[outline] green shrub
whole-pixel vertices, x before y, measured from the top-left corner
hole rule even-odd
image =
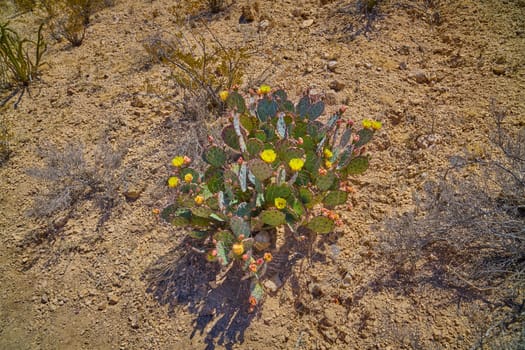
[[[203,173],[191,167],[191,159],[180,154],[172,160],[174,174],[167,181],[176,200],[161,212],[161,218],[175,226],[191,227],[196,249],[203,252],[210,261],[216,261],[225,266],[240,264],[248,277],[252,279],[250,302],[252,310],[261,300],[264,290],[261,280],[272,258],[271,251],[279,237],[279,228],[284,228],[298,240],[303,240],[306,232],[321,234],[332,232],[336,225],[342,225],[340,217],[333,209],[346,203],[348,196],[347,176],[361,174],[368,168],[369,160],[364,148],[382,123],[365,120],[362,128],[356,129],[352,121],[343,119],[343,108],[323,123],[318,119],[324,111],[324,103],[311,101],[308,96],[302,97],[296,106],[290,102],[284,90],[270,91],[270,87],[262,85],[257,95],[253,94],[247,101],[236,91],[222,91],[219,96],[231,110],[231,122],[221,131],[221,140],[210,139],[210,146],[201,154],[208,168]]]
[[[185,92],[193,96],[192,100],[196,100],[207,103],[206,109],[210,111],[217,110],[221,103],[217,93],[223,89],[230,89],[235,86],[241,84],[245,66],[249,55],[246,49],[238,48],[227,48],[216,38],[212,36],[212,44],[208,44],[206,38],[201,34],[192,33],[188,36],[179,33],[169,39],[165,39],[158,35],[145,40],[143,45],[154,62],[166,64],[173,68],[172,77]]]

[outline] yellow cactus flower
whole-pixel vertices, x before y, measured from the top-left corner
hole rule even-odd
[[[379,121],[372,121],[371,128],[375,130],[380,130],[382,126],[382,123]]]
[[[181,167],[184,163],[184,157],[182,156],[178,156],[174,158],[173,158],[171,162],[173,166],[177,167]]]
[[[300,171],[304,165],[304,160],[299,158],[292,158],[289,162],[288,164],[290,167],[292,171]]]
[[[187,183],[191,183],[193,180],[193,175],[191,173],[187,173],[184,177],[184,181]]]
[[[263,259],[267,262],[271,262],[273,257],[272,258],[272,254],[268,252],[266,254],[265,252]]]
[[[203,204],[204,200],[204,197],[200,195],[198,195],[194,198],[194,202],[198,205],[199,205]]]
[[[332,162],[328,160],[325,160],[325,166],[328,170],[329,169],[332,167]]]
[[[362,121],[362,125],[364,128],[371,129],[372,127],[372,125],[373,121],[369,119],[365,119]]]
[[[232,247],[232,251],[235,255],[239,256],[243,254],[244,252],[244,247],[242,243],[234,243]]]
[[[173,188],[175,188],[179,183],[179,178],[174,176],[168,179],[168,187]]]
[[[264,85],[264,84],[259,87],[258,92],[260,94],[267,94],[271,92],[271,87],[267,85]]]
[[[323,153],[325,157],[326,158],[331,159],[333,156],[333,154],[331,150],[327,148],[325,148],[323,152]]]
[[[224,102],[226,101],[229,95],[229,92],[226,90],[224,90],[219,93],[219,95],[220,99]]]
[[[261,159],[265,162],[268,163],[272,163],[276,160],[277,156],[276,152],[272,149],[267,149],[263,151],[262,151],[260,155]]]
[[[279,209],[284,209],[286,207],[286,203],[287,203],[286,199],[279,197],[278,197],[274,199],[274,203],[276,208]]]

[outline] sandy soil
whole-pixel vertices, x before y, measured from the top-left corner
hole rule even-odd
[[[522,126],[525,121],[525,5],[524,1],[382,1],[372,22],[355,13],[354,1],[333,1],[321,6],[317,0],[287,1],[260,0],[254,23],[238,24],[244,2],[239,0],[209,20],[207,26],[227,47],[247,46],[251,53],[246,78],[247,84],[269,67],[266,84],[286,88],[295,99],[309,89],[324,96],[330,112],[347,103],[349,115],[359,121],[368,116],[382,121],[384,126],[370,150],[373,158],[369,172],[355,180],[354,210],[343,213],[347,226],[316,244],[310,258],[298,255],[288,271],[281,271],[283,287],[268,295],[260,311],[250,315],[234,288],[209,289],[216,268],[187,253],[183,231],[173,229],[151,214],[152,209],[164,205],[167,197],[164,185],[171,157],[180,152],[180,140],[203,129],[183,116],[174,105],[178,92],[167,66],[152,64],[141,42],[160,31],[169,35],[180,29],[174,20],[174,1],[117,0],[116,5],[94,14],[82,46],[74,48],[50,38],[40,81],[35,82],[17,109],[4,110],[13,134],[13,155],[0,169],[0,283],[1,287],[0,349],[470,349],[499,317],[483,299],[463,299],[457,290],[426,284],[405,287],[387,283],[378,235],[369,226],[412,206],[412,193],[447,167],[449,157],[469,151],[486,152],[492,124],[488,117],[491,97],[507,108],[509,125]],[[100,212],[92,200],[81,201],[67,221],[46,239],[40,239],[49,222],[26,216],[35,199],[48,185],[27,174],[27,169],[44,164],[36,150],[49,143],[65,149],[69,143],[83,144],[87,163],[93,162],[96,146],[102,138],[127,147],[121,170],[123,178],[118,187],[118,201],[107,221],[97,229]],[[35,23],[34,15],[27,14],[12,21],[19,25]],[[138,192],[137,200],[125,199],[130,192]],[[327,69],[328,61],[337,61],[335,70]],[[211,133],[221,126],[211,123]],[[259,26],[266,18],[268,26]]]

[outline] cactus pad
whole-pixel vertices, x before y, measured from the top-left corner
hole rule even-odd
[[[233,216],[230,220],[230,226],[235,236],[238,237],[242,234],[246,237],[250,237],[250,224],[241,217],[235,216]]]
[[[365,172],[368,168],[369,164],[369,160],[368,158],[363,156],[359,156],[351,160],[344,170],[344,172],[347,176],[350,175],[357,175]]]
[[[257,115],[259,119],[263,122],[265,122],[269,119],[275,116],[278,111],[278,106],[276,102],[267,98],[263,98],[258,102],[257,109]]]
[[[219,231],[214,234],[213,237],[217,242],[223,242],[224,246],[227,247],[231,247],[236,240],[233,234],[229,231],[223,230],[224,231]]]
[[[222,241],[218,241],[216,246],[217,254],[218,261],[222,264],[220,265],[226,266],[228,263],[228,256],[227,258],[228,252],[227,248],[225,245]]]
[[[262,152],[264,148],[264,143],[260,140],[255,138],[252,138],[248,139],[247,144],[246,143],[248,153],[253,157],[256,156]]]
[[[271,226],[278,226],[285,223],[285,221],[286,217],[284,213],[277,210],[271,209],[270,210],[266,210],[262,212],[261,211],[260,217],[261,221],[265,224]]]
[[[211,193],[216,193],[224,190],[224,174],[222,170],[214,168],[210,168],[205,172],[204,179],[207,184],[208,188]]]
[[[194,217],[209,218],[210,216],[213,212],[212,210],[206,207],[195,207],[191,209],[191,212]]]
[[[238,92],[234,91],[233,91],[231,92],[230,92],[226,101],[227,105],[232,109],[237,110],[238,113],[243,114],[246,112],[246,105],[244,99]]]
[[[230,126],[227,126],[223,129],[221,134],[222,138],[226,145],[227,145],[235,150],[239,151],[240,149],[239,138],[237,134],[233,125],[228,125]]]
[[[240,123],[244,129],[245,129],[250,133],[258,127],[258,119],[255,117],[245,114],[244,114],[239,117],[240,121]]]
[[[357,134],[359,137],[359,141],[357,141],[354,145],[355,148],[360,147],[364,145],[369,142],[372,138],[374,133],[374,131],[370,129],[365,128],[360,130],[359,130]]]
[[[333,185],[334,181],[336,178],[335,174],[331,172],[330,172],[325,175],[317,177],[316,184],[318,188],[322,191],[326,191],[327,190]]]
[[[281,185],[271,184],[267,186],[265,193],[265,197],[266,203],[270,204],[268,205],[273,205],[274,203],[275,198],[282,198],[286,199],[291,195],[291,191],[288,185],[284,184]]]
[[[261,283],[255,280],[253,281],[252,282],[250,288],[250,296],[254,298],[258,305],[260,303],[264,295],[264,289]]]
[[[214,146],[205,151],[203,155],[204,161],[213,166],[219,168],[223,166],[227,158],[227,156],[225,152],[221,148]]]
[[[186,218],[181,216],[176,216],[171,219],[171,224],[174,226],[185,226],[189,225],[190,222],[191,221]]]
[[[332,191],[327,194],[323,199],[323,204],[324,202],[325,206],[333,208],[333,207],[346,203],[348,196],[347,192],[338,190],[334,191]]]
[[[209,233],[208,231],[204,231],[194,230],[189,233],[189,236],[192,238],[201,240],[207,237]]]
[[[333,231],[334,226],[334,222],[328,218],[323,216],[318,216],[310,220],[306,226],[307,228],[316,233],[323,234],[325,234]]]
[[[273,171],[270,166],[261,160],[259,159],[254,159],[249,162],[248,167],[257,180],[261,181],[261,182],[267,179],[272,176],[273,172]]]

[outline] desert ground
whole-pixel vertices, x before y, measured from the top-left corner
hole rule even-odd
[[[446,1],[402,0],[367,1],[269,0],[225,2],[218,13],[172,0],[118,0],[92,14],[81,45],[75,47],[45,24],[43,31],[47,46],[38,78],[31,82],[15,109],[16,95],[0,111],[9,131],[9,157],[0,166],[0,349],[525,349],[524,271],[523,249],[525,220],[520,214],[511,219],[517,229],[511,245],[519,254],[495,279],[474,276],[472,243],[460,241],[474,230],[483,231],[485,215],[466,223],[453,243],[445,236],[457,228],[445,220],[412,227],[412,240],[437,231],[448,245],[411,242],[400,223],[405,213],[414,213],[419,198],[460,160],[467,163],[450,183],[485,177],[484,166],[505,156],[493,141],[498,129],[494,115],[505,114],[501,127],[513,136],[525,127],[525,2],[521,0]],[[179,33],[198,36],[227,48],[246,49],[240,92],[263,84],[286,90],[294,102],[307,92],[325,101],[327,114],[348,105],[346,114],[358,123],[365,118],[380,120],[383,125],[368,149],[372,157],[368,172],[350,179],[355,191],[348,206],[340,209],[345,225],[286,258],[262,304],[250,314],[236,283],[213,284],[219,268],[188,249],[185,230],[165,223],[151,212],[166,205],[169,198],[166,182],[172,157],[184,153],[198,161],[203,137],[219,133],[226,119],[220,115],[206,115],[206,107],[184,99],[191,95],[174,77],[175,67],[153,57],[146,47],[155,37],[170,38]],[[48,214],[53,191],[87,169],[99,177],[105,192],[84,195],[65,209]],[[20,13],[5,1],[1,17],[23,34],[33,38],[44,16],[38,10]],[[515,206],[525,205],[525,186],[512,189]],[[479,187],[465,187],[471,195],[465,206],[475,208]],[[65,178],[48,176],[51,169],[66,171]],[[445,206],[437,211],[466,215],[460,210]],[[493,184],[488,187],[497,194],[503,190]],[[70,161],[77,155],[84,165]]]

